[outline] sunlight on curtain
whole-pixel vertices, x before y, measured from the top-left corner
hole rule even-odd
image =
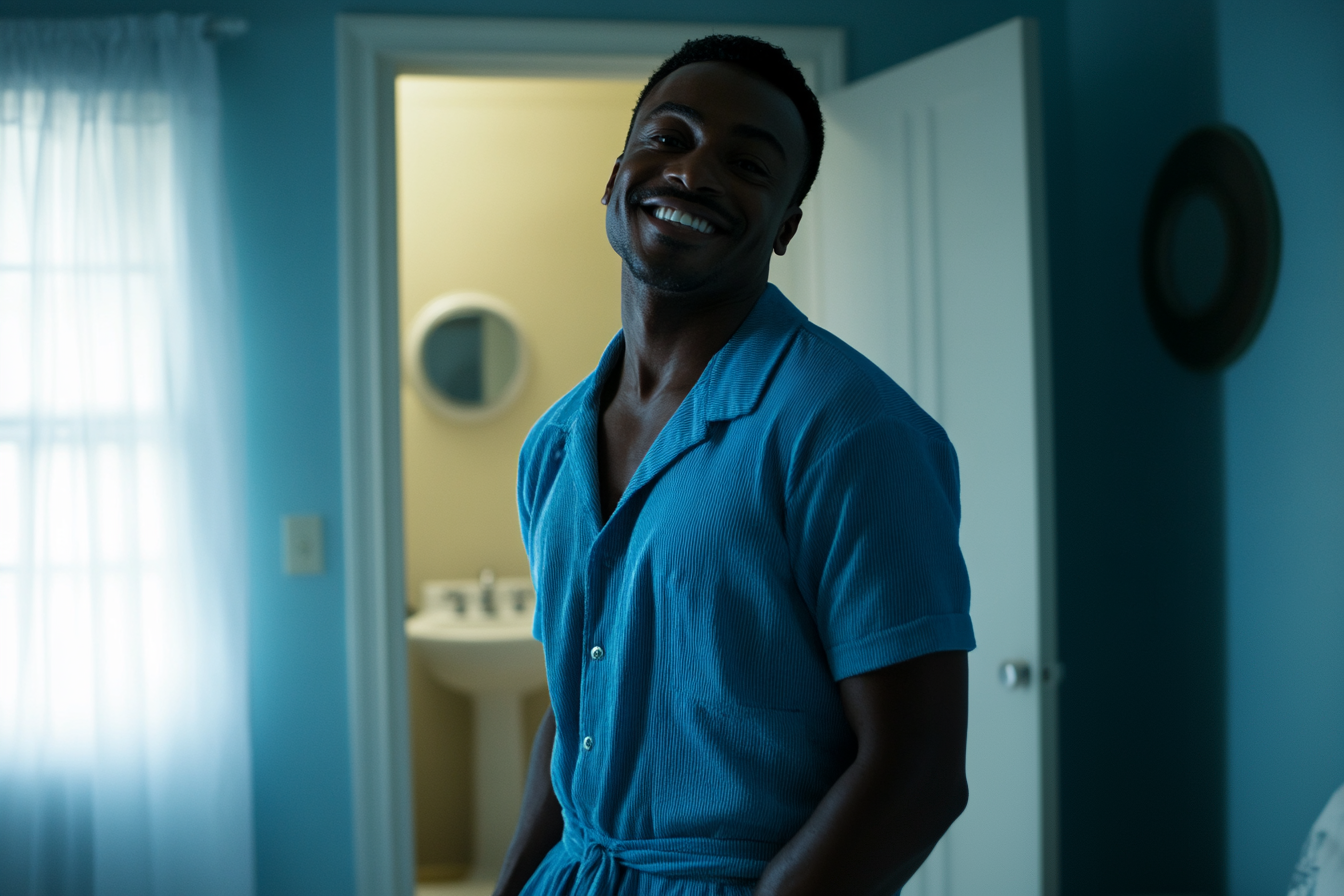
[[[204,38],[204,19],[165,16],[94,21],[0,21],[0,892],[7,894],[249,894],[253,879],[246,687],[246,597],[241,515],[239,358],[218,157],[218,103],[213,46]]]

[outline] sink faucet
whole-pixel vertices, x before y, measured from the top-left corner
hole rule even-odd
[[[479,575],[481,602],[482,611],[488,618],[496,615],[495,597],[494,593],[495,575],[492,569],[484,568]]]

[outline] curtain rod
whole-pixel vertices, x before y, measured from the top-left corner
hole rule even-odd
[[[243,37],[249,31],[249,23],[247,19],[235,17],[218,17],[212,16],[207,19],[205,30],[206,36],[210,39],[218,41],[235,39]]]

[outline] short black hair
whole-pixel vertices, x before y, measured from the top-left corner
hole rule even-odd
[[[824,125],[819,103],[800,70],[794,65],[782,48],[759,39],[747,36],[715,34],[687,41],[652,74],[639,95],[627,134],[627,144],[640,107],[648,94],[656,85],[677,69],[697,62],[722,62],[737,65],[761,77],[791,100],[800,114],[808,144],[808,161],[793,201],[800,204],[816,180],[824,142]]]

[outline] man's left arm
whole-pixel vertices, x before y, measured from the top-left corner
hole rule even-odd
[[[809,819],[767,866],[754,892],[755,896],[814,896],[838,892],[850,896],[890,896],[910,878],[967,803],[968,791],[964,772],[967,713],[967,659],[964,650],[933,653],[840,680],[839,688],[844,710],[858,741],[856,758],[823,798]]]

